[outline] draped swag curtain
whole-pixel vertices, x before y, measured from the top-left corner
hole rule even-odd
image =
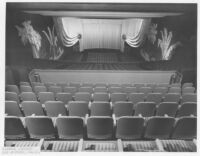
[[[80,46],[80,51],[87,49],[99,48],[106,49],[118,49],[122,51],[124,50],[124,41],[132,47],[138,47],[142,44],[146,37],[151,19],[127,19],[123,20],[115,19],[85,19],[61,17],[54,17],[54,20],[56,31],[64,46],[69,47],[75,45],[78,41]],[[125,37],[124,39],[122,38],[123,34]]]

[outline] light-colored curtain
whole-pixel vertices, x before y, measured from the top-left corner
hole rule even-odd
[[[71,18],[65,17],[61,18],[59,17],[55,17],[54,20],[54,24],[55,22],[56,29],[62,41],[64,46],[68,46],[66,47],[72,46],[78,42],[79,42],[80,47],[80,51],[87,49],[101,48],[104,49],[118,49],[122,51],[124,50],[124,42],[126,42],[132,47],[138,47],[142,44],[146,37],[146,33],[148,29],[151,20],[149,19],[87,19]],[[123,34],[126,38],[124,39],[122,38]],[[81,34],[81,38],[79,38],[80,36]]]
[[[125,37],[125,39],[122,38],[121,47],[121,51],[123,51],[124,47],[124,42],[126,42],[129,46],[134,47],[139,47],[143,42],[146,38],[146,37],[150,23],[151,23],[151,19],[130,19],[128,20],[124,20],[122,26],[122,35],[126,36]]]

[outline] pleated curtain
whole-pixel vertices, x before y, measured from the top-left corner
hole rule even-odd
[[[152,20],[148,18],[144,19],[88,19],[73,18],[63,17],[54,17],[54,20],[56,31],[64,46],[69,47],[75,45],[79,41],[80,49],[78,50],[82,51],[86,49],[92,49],[96,48],[107,49],[115,49],[119,50],[124,51],[124,43],[126,42],[132,47],[139,47],[143,43],[146,38],[146,35],[148,31],[149,26]],[[122,36],[126,36],[124,40]]]

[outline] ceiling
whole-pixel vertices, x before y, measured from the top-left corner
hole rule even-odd
[[[9,2],[11,3],[7,3],[7,11],[13,10],[20,11],[32,14],[39,14],[45,16],[65,16],[69,17],[90,18],[136,18],[140,17],[144,18],[148,17],[153,18],[151,17],[156,17],[175,16],[183,14],[196,14],[197,12],[197,4],[193,3],[194,4],[160,3],[67,3],[43,2],[39,3],[37,2],[17,3],[13,3]]]

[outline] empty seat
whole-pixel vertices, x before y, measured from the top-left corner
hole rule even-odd
[[[57,85],[53,82],[46,82],[43,84],[47,87],[45,88],[49,88],[51,86],[55,86]]]
[[[108,84],[108,88],[113,87],[120,87],[120,85],[118,84],[113,84],[115,83],[111,84]]]
[[[151,101],[157,103],[155,104],[159,104],[162,100],[162,94],[160,93],[149,93],[146,98],[146,101]]]
[[[105,92],[106,93],[107,92],[107,88],[105,87],[95,87],[94,89],[94,93],[97,92]]]
[[[94,85],[91,83],[82,83],[81,87],[89,87],[93,88]]]
[[[61,92],[63,93],[57,93],[56,95],[56,99],[57,101],[61,101],[65,104],[68,104],[69,101],[72,101],[72,94],[71,93],[67,93]]]
[[[145,122],[144,118],[140,117],[129,117],[125,116],[127,117],[121,117],[117,120],[116,125],[116,138],[119,139],[127,140],[140,139],[142,137],[144,129],[144,120]]]
[[[177,113],[176,117],[188,116],[192,115],[197,116],[197,103],[193,102],[186,102],[182,104],[178,110]]]
[[[22,117],[23,115],[19,107],[19,106],[16,101],[5,101],[5,113],[9,116],[17,116]]]
[[[133,104],[134,105],[138,103],[139,102],[143,102],[145,97],[145,94],[143,93],[132,93],[128,95],[128,100],[132,102]]]
[[[197,132],[197,118],[195,117],[182,117],[177,120],[174,128],[173,131],[171,138],[174,139],[192,139],[196,138]]]
[[[170,87],[168,91],[168,93],[181,93],[181,87]]]
[[[53,92],[56,96],[56,94],[62,92],[62,88],[59,86],[50,86],[48,89],[49,92]]]
[[[32,87],[30,86],[20,85],[20,92],[33,92]]]
[[[181,87],[181,83],[172,83],[174,84],[170,84],[169,87]]]
[[[87,137],[90,139],[111,139],[113,136],[113,119],[110,117],[102,117],[98,116],[100,117],[89,117],[87,120]]]
[[[6,92],[5,95],[5,100],[10,101],[15,101],[19,104],[20,101],[18,96],[17,93],[13,92]]]
[[[77,92],[77,88],[75,87],[64,87],[64,88],[63,92],[72,94],[73,95]]]
[[[47,88],[44,86],[35,86],[34,88],[34,92],[35,92],[37,96],[39,93],[40,92],[47,92]]]
[[[122,90],[124,90],[124,93],[128,94],[133,93],[137,93],[137,88],[135,87],[126,87]]]
[[[156,108],[156,104],[153,102],[140,102],[136,104],[135,107],[135,111],[134,115],[137,116],[141,114],[143,117],[149,117],[154,116],[154,113]]]
[[[55,98],[53,93],[51,92],[39,92],[38,97],[41,104],[43,104],[47,101],[55,101]]]
[[[24,101],[21,103],[23,111],[25,116],[30,116],[34,114],[34,115],[39,116],[43,116],[45,115],[41,104],[39,102],[35,101]]]
[[[109,99],[109,94],[108,93],[98,92],[96,93],[94,93],[93,96],[93,101],[107,101],[108,103]]]
[[[64,89],[64,88],[68,86],[68,84],[66,83],[60,82],[62,83],[57,83],[56,86],[60,86],[62,89],[63,91]]]
[[[182,94],[193,93],[195,93],[195,88],[193,87],[184,87],[182,90]]]
[[[91,101],[91,94],[86,92],[78,92],[76,93],[75,94],[75,99],[74,97],[75,101],[84,101],[88,102]]]
[[[138,90],[139,93],[144,93],[146,96],[147,94],[152,92],[152,88],[150,87],[140,87]]]
[[[133,87],[132,84],[121,84],[121,87],[124,88],[129,87]]]
[[[9,92],[14,92],[18,95],[20,92],[18,86],[14,85],[6,85],[6,91]]]
[[[156,116],[163,116],[167,115],[173,117],[175,117],[178,107],[178,103],[174,102],[163,102],[159,104],[156,110]]]
[[[123,91],[124,90],[120,87],[109,87],[108,89],[109,93],[112,93],[110,94],[115,93],[122,93]]]
[[[31,92],[22,92],[20,95],[21,100],[24,101],[37,101],[37,98],[35,93]]]
[[[26,138],[26,134],[25,129],[20,118],[19,117],[11,116],[6,116],[5,119],[5,130],[4,128],[5,132],[5,139],[12,139],[10,140],[17,139],[24,139]]]
[[[160,94],[164,95],[168,92],[168,88],[166,87],[155,87],[153,91],[155,93],[162,93]]]
[[[30,86],[30,83],[28,82],[20,81],[19,85],[20,83],[20,87],[21,85],[26,86]]]
[[[34,88],[36,86],[45,86],[44,83],[38,82],[31,82],[32,87]]]
[[[133,114],[133,106],[132,102],[127,102],[123,101],[121,102],[117,102],[113,103],[113,115],[114,113],[116,117],[127,116],[132,116]]]
[[[50,117],[36,116],[30,116],[25,118],[25,123],[27,127],[29,135],[30,135],[30,138],[35,139],[42,139],[40,138],[49,139],[55,139],[55,129],[53,125],[52,119]]]
[[[156,85],[155,83],[149,83],[145,85],[147,86],[145,87],[149,87],[153,90],[152,91],[155,89]]]
[[[91,104],[90,111],[90,115],[93,116],[111,116],[112,112],[110,103],[108,102],[94,102]]]
[[[164,102],[175,102],[179,103],[180,99],[180,94],[178,93],[169,93],[165,95],[163,101]]]
[[[145,87],[145,84],[141,83],[137,83],[137,84],[132,85],[137,88],[137,91],[139,91],[139,88],[144,87]]]
[[[69,116],[76,116],[85,117],[87,113],[88,114],[89,114],[88,103],[84,101],[70,101],[68,104],[68,108]]]
[[[83,138],[84,126],[84,122],[82,118],[78,117],[65,117],[61,116],[63,117],[57,117],[56,119],[56,123],[58,134],[59,139],[79,139]]]
[[[70,87],[74,87],[78,89],[78,87],[79,89],[81,85],[79,84],[81,83],[70,82],[69,85]]]
[[[183,94],[181,99],[181,103],[190,102],[197,102],[197,94],[195,93],[186,93],[188,94]]]
[[[182,86],[182,88],[189,87],[193,87],[193,83],[187,82],[188,83],[184,83]]]
[[[168,88],[169,86],[169,84],[167,83],[159,83],[158,82],[157,87],[164,87]]]
[[[93,86],[98,87],[103,87],[107,88],[107,84],[105,83],[97,83]]]
[[[111,96],[110,99],[111,97],[111,102],[122,101],[127,101],[127,94],[125,93],[113,93],[109,96]]]
[[[44,103],[47,116],[52,117],[57,117],[59,115],[66,116],[67,114],[65,106],[63,102],[59,101],[47,101]]]
[[[154,117],[150,117],[147,121],[144,137],[148,139],[168,139],[170,137],[171,131],[172,131],[175,120],[173,117],[160,117],[156,116]]]
[[[80,87],[78,91],[81,92],[87,92],[91,94],[93,93],[93,88],[91,87]]]

